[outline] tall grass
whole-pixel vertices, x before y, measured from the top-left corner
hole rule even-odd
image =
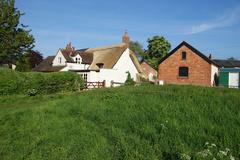
[[[180,159],[182,154],[186,154],[193,157],[204,148],[204,144],[208,142],[216,144],[219,150],[223,150],[228,147],[232,155],[236,157],[240,157],[240,91],[232,89],[211,88],[207,88],[188,86],[159,86],[148,85],[137,87],[124,87],[109,89],[102,89],[85,92],[66,95],[62,94],[58,94],[46,96],[29,97],[21,96],[1,96],[0,101],[0,159]]]

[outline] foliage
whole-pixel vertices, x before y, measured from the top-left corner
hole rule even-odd
[[[128,76],[127,74],[127,78],[124,84],[127,85],[135,85],[135,83],[133,79],[132,77],[131,79],[131,75],[130,72],[127,72]]]
[[[228,60],[239,60],[237,58],[233,57],[229,57]]]
[[[35,89],[29,89],[28,91],[28,95],[31,96],[36,96],[37,94],[37,90]]]
[[[192,158],[190,155],[183,153],[181,156],[181,160],[189,160],[193,159],[200,160],[231,160],[235,160],[235,158],[233,157],[231,152],[229,148],[225,148],[224,150],[221,150],[216,144],[212,143],[206,142],[203,150],[196,153],[192,155]]]
[[[110,159],[159,159],[164,160],[175,159],[179,159],[185,154],[191,157],[202,151],[205,143],[210,142],[216,144],[218,153],[221,150],[225,152],[225,148],[229,148],[233,157],[239,157],[240,128],[239,127],[240,121],[239,114],[240,94],[239,90],[234,89],[185,86],[170,86],[144,85],[139,87],[133,86],[94,90],[81,93],[67,93],[47,95],[39,95],[32,97],[20,95],[8,96],[0,96],[0,159]]]
[[[136,53],[140,54],[141,57],[144,58],[146,57],[146,55],[144,51],[143,46],[137,41],[130,41],[129,46],[130,50],[131,50]]]
[[[16,63],[16,71],[27,72],[31,71],[31,67],[29,63],[29,56],[28,55],[30,54],[23,54],[18,60]]]
[[[34,39],[32,35],[30,35],[30,30],[25,29],[28,28],[22,24],[19,24],[20,17],[23,15],[18,9],[14,7],[15,0],[1,0],[0,3],[0,43],[0,64],[7,64],[14,63],[20,58],[22,54],[27,53],[33,48]]]
[[[158,68],[158,64],[162,57],[163,58],[168,53],[171,48],[171,44],[163,37],[157,36],[152,36],[154,37],[150,38],[147,40],[148,44],[147,56],[146,59],[151,66],[156,69]]]
[[[2,69],[0,71],[0,95],[22,94],[31,94],[30,91],[35,90],[36,90],[38,94],[46,94],[60,92],[71,91],[75,91],[83,87],[83,81],[81,77],[77,74],[70,72],[45,73],[29,72],[23,73],[10,70]]]
[[[32,51],[30,52],[28,58],[29,56],[28,62],[29,60],[29,64],[32,70],[34,68],[43,61],[43,57],[41,53],[38,51]]]
[[[18,71],[22,71],[23,73],[23,71],[27,72],[30,71],[39,64],[40,64],[40,63],[43,59],[42,54],[38,51],[30,51],[32,52],[23,54],[17,62],[16,65],[16,70]]]

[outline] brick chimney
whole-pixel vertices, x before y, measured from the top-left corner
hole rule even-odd
[[[122,42],[126,44],[128,48],[129,46],[130,39],[127,31],[125,31],[124,35],[122,37]]]
[[[71,42],[68,44],[67,44],[65,49],[68,51],[72,51],[71,52],[75,51],[75,49],[76,48],[72,47]]]

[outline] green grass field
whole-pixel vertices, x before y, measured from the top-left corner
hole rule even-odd
[[[124,87],[109,89],[103,89],[95,90],[79,93],[73,93],[46,95],[31,97],[19,95],[4,96],[0,97],[0,160],[11,159],[83,159],[179,159],[184,155],[188,155],[196,160],[198,153],[206,148],[205,143],[207,142],[216,144],[216,147],[212,149],[212,153],[229,148],[232,155],[236,158],[240,156],[240,91],[235,89],[213,88],[208,88],[188,86],[162,86],[147,85],[136,87]]]

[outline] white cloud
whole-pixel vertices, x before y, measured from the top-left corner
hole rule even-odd
[[[212,21],[207,22],[194,26],[191,27],[191,31],[186,33],[186,34],[191,35],[191,34],[195,34],[206,31],[218,28],[222,28],[226,27],[231,26],[239,22],[240,20],[240,7],[238,7],[234,9],[220,17]]]

